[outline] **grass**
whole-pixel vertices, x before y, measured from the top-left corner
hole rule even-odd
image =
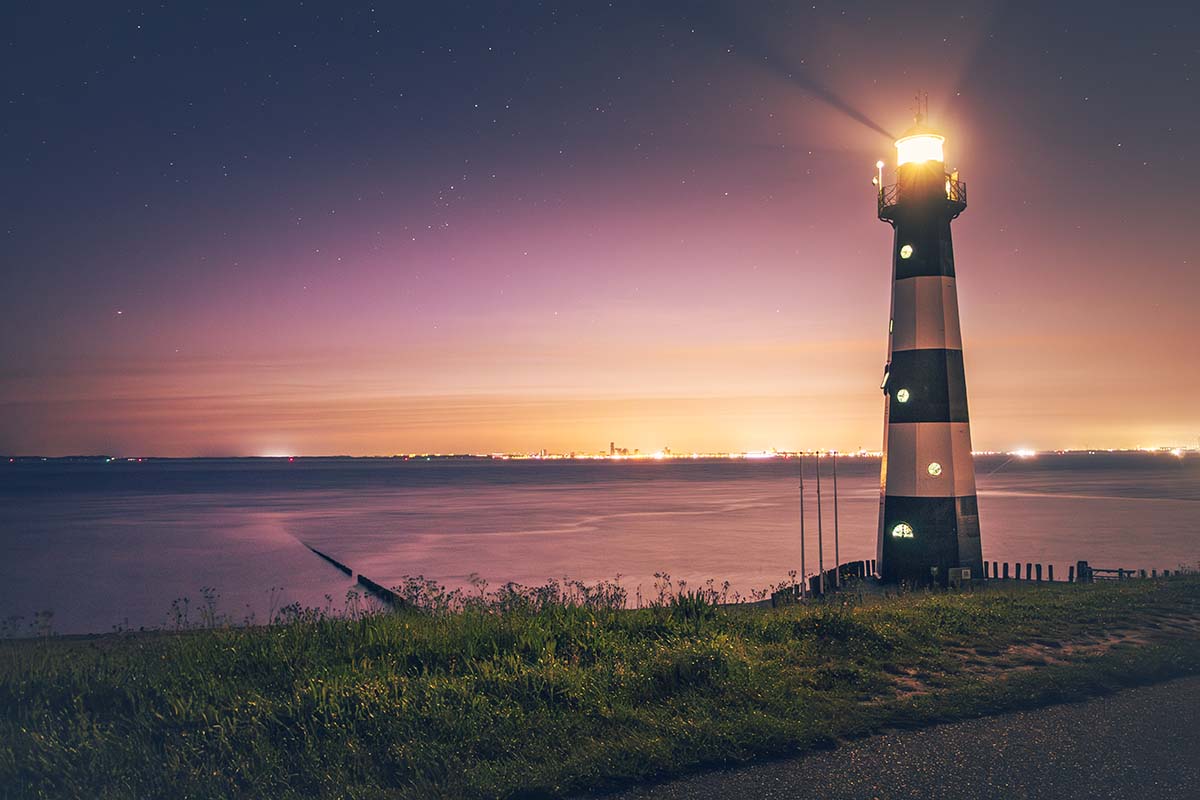
[[[291,608],[281,624],[79,639],[44,638],[0,643],[0,795],[22,797],[539,797],[608,789],[713,765],[802,751],[887,727],[912,726],[1089,696],[1126,686],[1200,672],[1200,577],[1186,576],[1166,580],[908,595],[882,602],[849,602],[772,609],[716,606],[711,590],[672,592],[650,608],[622,609],[623,595],[612,586],[565,592],[560,586],[451,600],[426,584],[407,587],[416,608],[394,613],[351,612],[342,617]]]

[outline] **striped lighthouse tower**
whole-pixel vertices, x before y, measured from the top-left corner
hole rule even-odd
[[[880,575],[885,582],[907,581],[944,583],[967,568],[972,578],[984,577],[956,288],[951,222],[966,209],[966,186],[944,168],[943,137],[925,126],[919,103],[915,126],[897,141],[896,184],[884,187],[879,163],[878,217],[894,226],[892,295],[888,362],[884,374],[885,424],[879,535],[877,553]]]

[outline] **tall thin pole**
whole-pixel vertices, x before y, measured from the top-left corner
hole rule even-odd
[[[800,595],[802,599],[807,596],[808,583],[805,560],[805,525],[804,502],[804,459],[802,454],[800,457],[800,561],[801,583]]]
[[[835,562],[835,587],[840,589],[841,585],[840,562],[839,537],[838,512],[838,492],[837,469],[837,454],[835,450],[832,456],[833,460],[834,515],[834,530]]]
[[[822,523],[821,490],[820,453],[818,452],[816,460],[817,511],[818,515],[818,556],[819,580],[819,588],[822,598],[826,592],[825,579],[825,573],[823,565],[823,532]]]

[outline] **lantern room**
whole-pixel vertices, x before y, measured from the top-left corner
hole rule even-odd
[[[907,164],[922,164],[928,162],[944,163],[943,147],[945,139],[941,135],[915,127],[895,142],[897,153],[897,167]]]

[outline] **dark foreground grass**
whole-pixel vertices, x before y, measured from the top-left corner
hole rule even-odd
[[[52,639],[0,643],[0,796],[65,797],[468,797],[557,796],[669,776],[702,766],[801,751],[885,727],[917,725],[1088,696],[1125,686],[1200,672],[1200,642],[1191,626],[1200,614],[1200,578],[1180,578],[1100,586],[1060,586],[901,597],[884,603],[781,608],[719,608],[696,598],[630,611],[552,599],[436,613],[412,611],[334,619],[310,612],[282,625],[69,641]]]

